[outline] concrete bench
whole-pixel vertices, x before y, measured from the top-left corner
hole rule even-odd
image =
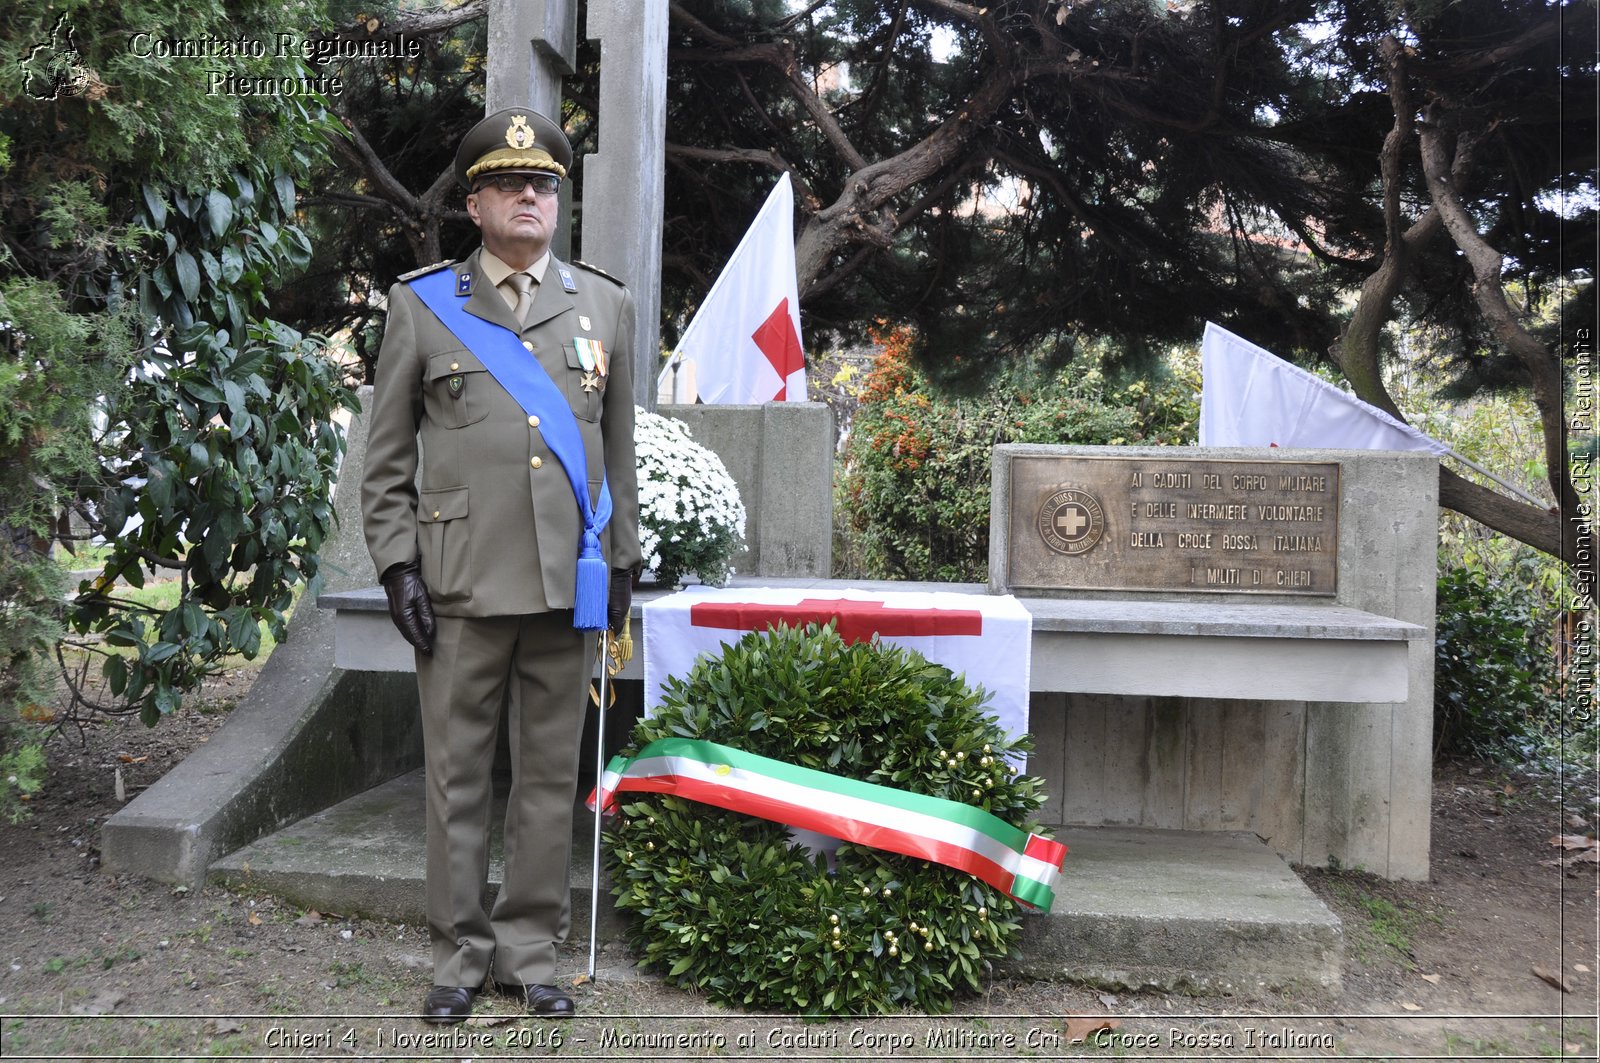
[[[1029,727],[1035,743],[1028,770],[1045,781],[1048,798],[1041,819],[1068,827],[1141,828],[1163,831],[1249,832],[1292,863],[1359,865],[1396,878],[1427,875],[1427,744],[1417,748],[1405,736],[1428,733],[1426,672],[1417,670],[1417,658],[1432,660],[1425,627],[1330,602],[1293,603],[1020,598],[1034,619]],[[322,595],[318,604],[335,612],[335,661],[343,670],[397,673],[413,670],[413,654],[392,626],[381,589]],[[847,586],[865,590],[943,590],[985,595],[986,586],[739,577],[733,585],[780,587],[827,593]],[[667,591],[646,588],[634,600],[634,636],[646,638],[641,605]],[[642,651],[620,677],[642,681]]]
[[[1428,636],[1420,626],[1333,604],[1269,605],[1117,600],[1020,599],[1033,617],[1032,692],[1079,693],[1282,701],[1399,702],[1408,697],[1408,643]],[[322,595],[317,605],[335,611],[335,665],[357,671],[414,671],[413,653],[390,622],[383,591],[377,587]],[[733,586],[794,588],[825,592],[849,587],[867,591],[938,590],[985,594],[983,585],[735,577]],[[670,592],[646,588],[634,597],[633,631],[639,646],[645,636],[642,604]],[[641,651],[618,678],[643,680]]]

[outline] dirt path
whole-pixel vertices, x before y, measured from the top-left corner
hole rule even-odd
[[[25,823],[0,828],[0,1058],[438,1058],[611,1057],[858,1059],[1107,1057],[1596,1058],[1597,863],[1550,864],[1565,854],[1549,843],[1553,835],[1595,833],[1594,780],[1558,782],[1476,765],[1445,765],[1436,772],[1431,882],[1393,883],[1355,872],[1306,871],[1303,876],[1346,922],[1345,992],[1337,999],[1180,998],[1156,994],[1103,994],[1083,986],[1001,982],[951,1015],[798,1024],[794,1019],[729,1012],[636,973],[620,948],[605,955],[601,980],[576,987],[581,1019],[561,1027],[529,1022],[509,1002],[489,1001],[471,1025],[440,1032],[409,1017],[429,982],[423,929],[290,909],[269,897],[232,894],[209,886],[193,892],[99,871],[98,828],[118,806],[116,773],[130,798],[209,736],[253,677],[245,672],[208,691],[205,710],[188,709],[152,732],[133,722],[104,722],[52,745],[50,779]],[[568,969],[582,971],[585,958],[573,951]],[[1565,993],[1534,972],[1569,986]]]

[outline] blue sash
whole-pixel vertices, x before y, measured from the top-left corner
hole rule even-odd
[[[436,317],[480,361],[499,384],[530,414],[539,417],[539,431],[565,470],[581,513],[583,528],[574,599],[574,627],[581,630],[601,630],[607,626],[608,570],[598,537],[613,513],[608,481],[603,478],[597,506],[590,506],[585,448],[577,420],[564,394],[537,360],[510,329],[467,313],[453,271],[440,269],[406,283]]]

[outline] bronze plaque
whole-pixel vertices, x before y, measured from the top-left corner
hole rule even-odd
[[[1017,455],[1011,459],[1007,588],[1332,595],[1336,594],[1339,487],[1339,464],[1195,458],[1162,456]]]

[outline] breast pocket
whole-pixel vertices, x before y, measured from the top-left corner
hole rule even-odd
[[[575,345],[569,343],[563,345],[567,368],[566,376],[566,392],[571,408],[579,419],[592,422],[600,419],[606,377],[593,370],[585,369]]]
[[[461,349],[432,355],[428,359],[423,387],[425,412],[430,421],[444,428],[462,428],[482,420],[489,412],[489,388],[496,385],[483,366],[469,351]]]

